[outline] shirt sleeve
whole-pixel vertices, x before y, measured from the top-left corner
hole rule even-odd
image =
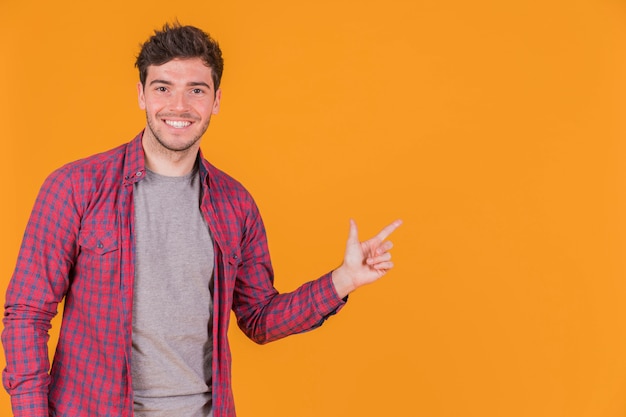
[[[237,323],[244,333],[255,342],[262,344],[282,338],[286,336],[311,330],[322,325],[326,319],[340,310],[347,300],[341,299],[336,292],[330,272],[315,280],[304,284],[292,292],[279,294],[273,284],[273,272],[269,255],[265,230],[257,208],[253,204],[252,213],[245,223],[245,231],[242,243],[241,261],[237,267],[237,277],[234,290],[233,309],[237,317]]]
[[[76,238],[80,220],[74,199],[71,182],[66,170],[57,170],[47,178],[38,195],[25,232],[14,273],[7,289],[5,307],[2,338],[6,359],[6,367],[3,372],[3,385],[10,395],[14,416],[48,417],[48,392],[50,381],[47,343],[49,338],[50,320],[56,315],[58,303],[63,299],[69,284],[69,276],[76,253]]]

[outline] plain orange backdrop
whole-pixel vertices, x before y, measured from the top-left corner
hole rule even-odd
[[[35,196],[44,178],[59,165],[128,142],[145,124],[136,101],[134,58],[140,43],[165,22],[175,19],[204,28],[220,41],[225,57],[222,108],[202,142],[204,151],[211,161],[243,182],[256,198],[265,219],[280,291],[290,290],[339,264],[351,216],[357,220],[365,237],[398,216],[406,222],[393,236],[396,269],[383,280],[354,294],[344,310],[318,330],[259,347],[231,328],[235,396],[241,417],[386,416],[462,417],[623,417],[626,413],[626,164],[626,4],[617,0],[532,0],[513,2],[494,0],[436,0],[200,1],[0,1],[1,91],[0,212],[0,289],[4,293]],[[11,415],[8,394],[0,393],[0,415]],[[51,335],[52,350],[60,323],[57,317]]]

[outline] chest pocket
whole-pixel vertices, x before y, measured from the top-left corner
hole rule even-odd
[[[87,292],[96,293],[111,293],[114,289],[114,283],[119,281],[119,245],[117,231],[101,229],[80,230],[78,241],[80,252],[76,262],[73,287]]]
[[[118,249],[118,244],[117,233],[109,230],[92,229],[94,230],[81,230],[78,241],[81,251],[86,250],[99,255],[103,255]]]

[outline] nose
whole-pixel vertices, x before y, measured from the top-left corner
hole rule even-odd
[[[179,93],[172,95],[170,103],[171,110],[176,111],[184,111],[188,109],[188,105],[187,96],[183,93],[185,92],[179,92]]]

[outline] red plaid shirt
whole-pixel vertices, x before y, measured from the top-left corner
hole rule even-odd
[[[6,354],[7,366],[3,373],[3,384],[10,394],[14,416],[45,417],[133,416],[133,399],[130,365],[131,353],[134,264],[134,235],[133,184],[145,177],[144,155],[140,134],[133,141],[110,151],[68,164],[51,174],[43,184],[26,229],[15,271],[7,291],[2,339]],[[214,242],[215,258],[213,348],[213,408],[215,417],[236,416],[231,387],[231,357],[227,335],[231,308],[235,313],[239,327],[255,342],[264,343],[320,326],[326,318],[340,309],[344,302],[336,294],[329,274],[305,284],[291,294],[278,294],[273,285],[273,275],[263,223],[253,199],[240,184],[210,164],[200,154],[202,187],[201,210],[209,226]],[[65,296],[65,305],[59,340],[52,367],[49,372],[47,344],[50,321]]]

